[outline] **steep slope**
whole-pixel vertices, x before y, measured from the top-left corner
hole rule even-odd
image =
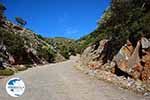
[[[1,25],[0,29],[1,35],[0,33],[1,46],[2,52],[5,53],[5,57],[3,56],[4,59],[9,59],[10,61],[10,57],[13,62],[10,63],[14,64],[18,64],[31,63],[35,63],[40,64],[48,62],[53,62],[55,58],[56,55],[55,54],[56,50],[49,44],[37,37],[36,33],[35,33],[30,30],[24,28],[17,25],[13,24],[10,22],[6,20],[2,22],[4,23],[2,24]]]
[[[149,9],[150,4],[149,0],[128,0],[122,1],[124,0],[119,1],[115,0],[111,0],[110,7],[108,7],[105,11],[103,15],[100,19],[98,23],[98,25],[96,29],[88,35],[83,37],[79,40],[83,45],[81,46],[85,47],[89,46],[89,45],[99,41],[105,38],[106,38],[113,41],[114,45],[113,46],[119,45],[116,47],[115,48],[119,50],[126,42],[127,39],[130,39],[131,43],[132,41],[135,48],[136,44],[136,43],[140,37],[141,33],[142,33],[148,37],[148,38],[150,37],[149,30],[150,32],[149,26],[150,28],[150,7]],[[117,53],[117,51],[114,51],[114,53]],[[114,44],[117,43],[119,44]]]
[[[150,79],[150,67],[149,69],[150,63],[150,7],[150,1],[148,0],[112,0],[109,8],[107,9],[99,22],[97,29],[88,35],[82,38],[78,41],[85,50],[82,51],[81,59],[80,61],[81,65],[80,66],[86,69],[90,70],[89,73],[98,74],[101,78],[112,82],[113,81],[117,83],[119,86],[119,84],[123,84],[126,88],[130,88],[130,87],[137,90],[138,91],[142,91],[142,89],[148,91],[150,91],[150,85],[149,87]],[[122,83],[115,78],[119,78],[123,76],[126,81]],[[141,84],[139,85],[140,89],[136,87],[135,83]],[[145,83],[148,85],[143,85],[143,83]],[[132,85],[130,82],[133,81]],[[123,79],[118,79],[121,80]]]

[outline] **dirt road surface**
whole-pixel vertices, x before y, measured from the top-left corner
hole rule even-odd
[[[20,72],[10,77],[6,78],[0,80],[0,100],[150,100],[150,99],[134,93],[127,90],[120,89],[120,88],[111,84],[98,80],[97,80],[82,73],[75,69],[74,67],[78,58],[74,57],[70,60],[59,63],[46,65],[42,66],[38,66],[22,72]],[[5,89],[5,86],[8,79],[12,78],[13,77],[19,77],[25,82],[26,88],[25,92],[22,96],[15,98],[8,95]]]

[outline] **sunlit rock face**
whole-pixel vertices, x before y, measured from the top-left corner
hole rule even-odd
[[[149,69],[150,65],[149,66],[150,58],[150,53],[149,46],[150,48],[149,44],[150,44],[149,40],[144,37],[142,37],[141,40],[138,41],[136,46],[133,50],[133,48],[132,44],[128,43],[123,46],[115,57],[114,57],[113,61],[115,61],[117,65],[117,67],[121,69],[122,71],[126,72],[134,78],[136,79],[140,79],[144,81],[147,81],[147,83],[150,79],[149,75],[150,73]]]
[[[105,56],[111,56],[109,55],[108,55],[108,51],[111,52],[108,46],[108,44],[109,40],[103,40],[99,41],[99,43],[94,44],[86,48],[82,54],[80,59],[79,62],[78,68],[85,73],[91,76],[93,76],[99,79],[106,80],[115,84],[118,84],[118,86],[122,86],[139,92],[144,92],[150,91],[150,52],[149,39],[148,39],[144,37],[137,41],[137,42],[135,46],[128,40],[127,41],[118,51],[119,52],[115,55],[114,55],[112,60],[109,59]],[[141,39],[145,38],[144,39],[144,40]]]
[[[126,43],[126,44],[123,45],[116,55],[115,54],[112,60],[108,59],[109,56],[108,51],[111,52],[108,46],[108,42],[110,41],[105,39],[100,41],[100,42],[90,46],[86,48],[81,56],[81,61],[82,65],[87,66],[89,69],[94,70],[98,69],[107,71],[111,72],[115,74],[117,73],[117,74],[125,76],[134,78],[135,79],[139,79],[146,82],[149,82],[150,78],[150,45],[149,39],[142,37],[141,40],[138,41],[135,47],[132,44],[128,39]],[[120,70],[119,72],[117,71]]]
[[[117,65],[117,67],[121,69],[122,71],[127,72],[127,73],[135,78],[139,78],[140,76],[140,74],[142,70],[142,66],[140,64],[139,50],[140,46],[140,42],[138,42],[137,45],[133,51],[133,49],[132,45],[129,43],[125,44],[120,50],[116,56],[114,57],[113,61],[115,61]]]
[[[82,64],[87,65],[93,69],[99,68],[103,63],[103,58],[105,57],[106,53],[106,51],[105,53],[107,46],[106,48],[108,40],[107,39],[103,39],[105,40],[102,40],[96,44],[90,46],[86,48],[81,56],[81,58]]]

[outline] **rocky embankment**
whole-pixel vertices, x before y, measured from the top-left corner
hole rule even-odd
[[[78,66],[76,66],[77,68],[81,70],[85,73],[96,77],[99,79],[105,80],[109,82],[113,83],[121,87],[132,90],[137,92],[144,93],[144,95],[150,95],[150,40],[144,37],[142,37],[137,43],[135,47],[132,44],[128,39],[127,42],[118,52],[111,60],[110,57],[110,56],[112,48],[110,48],[108,44],[109,42],[109,40],[105,39],[98,42],[100,43],[97,43],[86,48],[81,56],[79,63],[78,61]]]

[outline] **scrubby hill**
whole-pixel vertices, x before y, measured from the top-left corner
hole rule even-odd
[[[150,87],[148,84],[150,83],[150,1],[148,0],[111,0],[110,6],[107,8],[100,20],[98,24],[98,26],[93,32],[77,41],[81,44],[81,49],[82,53],[80,62],[81,64],[81,68],[79,69],[84,69],[84,68],[90,72],[85,72],[93,75],[96,74],[96,76],[101,78],[115,83],[115,84],[122,85],[127,88],[131,88],[134,90],[141,91],[139,92],[146,90],[146,91],[150,91]],[[123,80],[120,76],[124,77],[124,79]],[[147,85],[143,85],[143,83],[146,83]],[[139,81],[134,81],[137,80]],[[136,85],[139,84],[138,86]]]
[[[13,62],[10,63],[15,64],[20,64],[31,63],[35,63],[40,64],[48,62],[53,62],[55,58],[56,55],[55,54],[56,50],[52,46],[41,39],[33,32],[20,26],[13,24],[10,22],[6,20],[5,20],[1,26],[0,29],[1,34],[0,35],[1,45],[1,49],[5,54],[5,58],[3,54],[3,56],[6,60],[10,58],[10,56],[12,60],[13,58]]]
[[[34,32],[29,29],[23,27],[27,22],[20,18],[21,17],[16,17],[16,21],[18,22],[18,25],[15,24],[8,20],[6,16],[4,14],[5,9],[6,11],[6,7],[2,4],[0,4],[0,64],[1,62],[0,66],[3,70],[2,62],[4,65],[4,63],[6,64],[5,67],[12,66],[12,65],[16,65],[39,64],[44,64],[53,62],[57,62],[64,61],[65,59],[65,58],[61,53],[57,52],[62,50],[60,50],[55,48],[52,43],[46,41],[46,38],[43,37]],[[68,55],[67,57],[69,58]]]
[[[57,50],[57,52],[58,52],[62,55],[67,59],[69,59],[69,56],[72,55],[77,55],[75,54],[79,53],[79,46],[77,42],[76,41],[76,40],[64,38],[62,37],[58,37],[54,38],[48,38],[45,40]]]

